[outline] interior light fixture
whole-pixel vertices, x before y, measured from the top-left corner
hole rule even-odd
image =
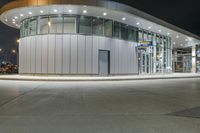
[[[16,16],[13,18],[18,19],[18,17]]]
[[[167,33],[167,35],[170,35],[170,33]]]
[[[158,32],[161,32],[161,30],[158,30]]]
[[[25,15],[21,14],[19,15],[22,17]]]
[[[29,11],[29,15],[32,15],[34,13],[30,12]]]
[[[176,37],[177,38],[179,38],[178,34]]]
[[[49,28],[51,26],[51,22],[49,20],[48,24]]]
[[[153,27],[149,26],[148,29],[151,29]]]

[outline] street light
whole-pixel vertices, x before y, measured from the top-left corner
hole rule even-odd
[[[16,53],[16,50],[12,50],[12,53]]]
[[[20,43],[20,39],[17,39],[17,43],[19,44]]]

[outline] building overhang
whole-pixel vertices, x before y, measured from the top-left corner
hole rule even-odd
[[[158,33],[166,36],[170,36],[172,38],[173,46],[176,47],[188,47],[193,45],[200,44],[200,37],[176,26],[170,24],[160,19],[154,17],[141,11],[127,5],[111,1],[97,0],[17,0],[7,4],[1,8],[1,21],[7,25],[18,29],[20,26],[20,24],[23,19],[35,16],[53,14],[73,14],[93,16],[97,16],[114,20],[143,29]],[[87,14],[83,14],[83,10],[87,10]],[[106,16],[102,14],[106,12]],[[73,12],[69,12],[70,9]],[[42,9],[43,13],[40,12]],[[13,19],[15,21],[13,24]],[[125,18],[125,20],[122,19]]]

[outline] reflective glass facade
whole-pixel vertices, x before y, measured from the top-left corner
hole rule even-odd
[[[21,38],[29,36],[37,35],[50,34],[75,34],[75,33],[87,35],[93,35],[111,37],[120,39],[125,40],[137,42],[138,30],[137,28],[118,22],[107,19],[100,18],[96,17],[80,16],[75,16],[55,15],[52,15],[48,16],[41,16],[29,18],[22,21],[22,24],[20,30],[20,34]]]
[[[104,36],[133,42],[137,42],[138,63],[139,73],[168,73],[172,72],[172,51],[171,38],[167,36],[162,35],[141,29],[115,21],[101,18],[97,17],[82,16],[76,15],[78,16],[56,15],[51,15],[47,16],[42,16],[34,17],[23,20],[20,31],[21,35],[21,38],[29,36],[48,34],[74,34],[87,35]]]
[[[148,31],[140,30],[138,34],[139,43],[138,50],[138,58],[139,72],[142,73],[168,73],[172,72],[172,51],[171,38],[153,33]]]

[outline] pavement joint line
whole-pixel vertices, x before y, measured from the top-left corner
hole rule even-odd
[[[1,104],[0,105],[0,111],[2,108],[3,107],[13,101],[14,101],[19,98],[22,97],[27,94],[34,91],[36,89],[43,85],[44,84],[41,84],[28,91],[23,93],[8,100]]]

